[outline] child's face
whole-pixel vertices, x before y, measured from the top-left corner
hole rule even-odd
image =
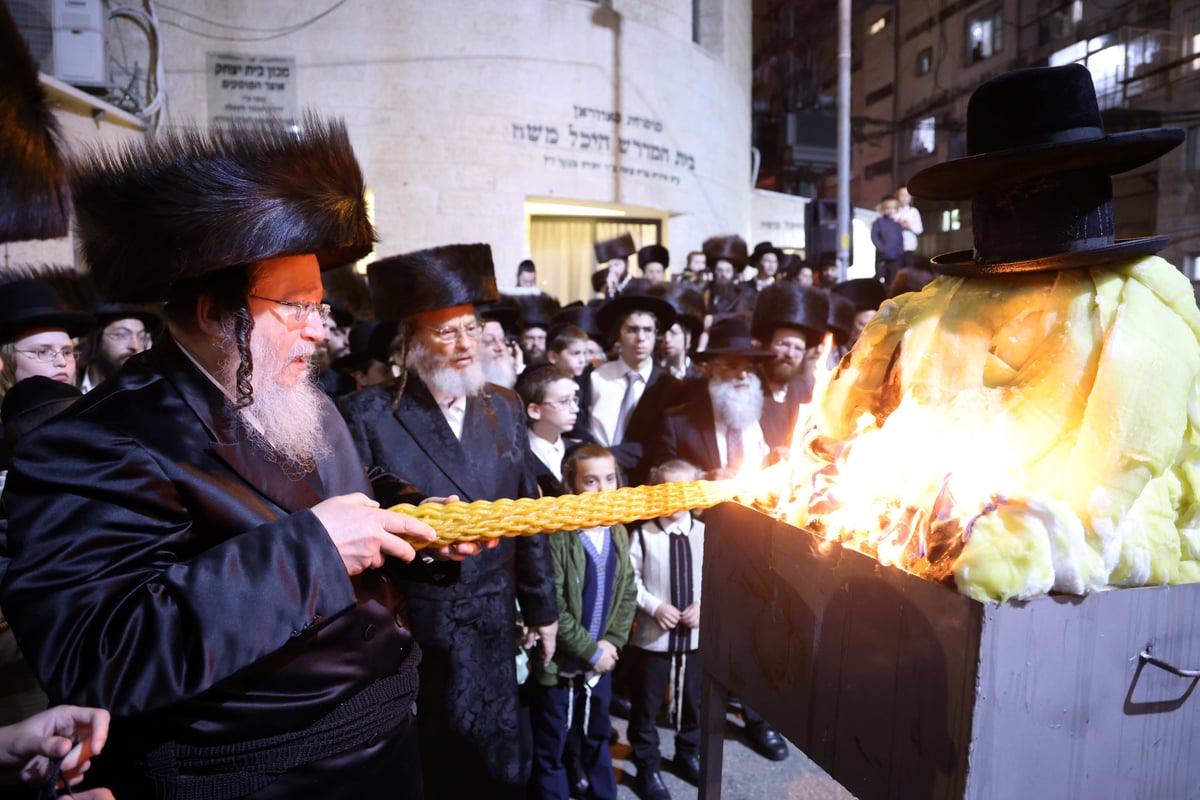
[[[617,489],[617,473],[614,459],[610,457],[582,459],[578,464],[573,488],[577,494]]]
[[[559,352],[550,352],[549,357],[550,362],[567,370],[577,377],[582,374],[589,362],[589,349],[587,341],[572,341],[569,345]]]
[[[578,385],[572,380],[564,378],[553,382],[546,387],[545,396],[541,403],[531,404],[527,410],[531,418],[540,421],[560,434],[569,431],[574,427],[578,412]]]

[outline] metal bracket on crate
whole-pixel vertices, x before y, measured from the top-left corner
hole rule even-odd
[[[1184,669],[1154,657],[1150,653],[1149,649],[1142,651],[1139,655],[1140,662],[1150,664],[1177,676],[1185,678],[1200,678],[1200,669]]]

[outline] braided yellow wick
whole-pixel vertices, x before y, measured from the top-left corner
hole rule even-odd
[[[436,530],[437,538],[422,547],[440,547],[457,543],[605,526],[664,516],[683,510],[707,508],[732,499],[745,490],[745,483],[735,480],[683,482],[631,487],[599,492],[532,499],[459,502],[447,504],[429,503],[421,505],[400,504],[389,509],[424,521]]]

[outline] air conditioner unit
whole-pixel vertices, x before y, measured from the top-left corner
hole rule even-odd
[[[104,33],[105,6],[103,0],[4,0],[41,71],[73,85],[89,87],[107,87],[107,54]]]

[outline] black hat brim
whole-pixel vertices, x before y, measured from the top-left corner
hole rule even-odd
[[[659,331],[667,330],[677,319],[674,308],[668,301],[645,295],[622,295],[606,302],[597,312],[597,318],[601,331],[608,333],[619,319],[633,312],[643,312],[652,314],[657,318]]]
[[[744,358],[757,362],[766,362],[776,359],[776,353],[755,348],[735,348],[717,348],[694,352],[692,356],[693,360],[699,362],[706,362],[721,356]]]
[[[43,313],[34,313],[18,318],[6,320],[0,325],[0,341],[11,341],[23,332],[44,329],[62,329],[72,338],[80,337],[87,333],[95,326],[96,320],[92,315],[84,312],[61,310],[56,310]]]
[[[974,261],[974,250],[953,251],[935,256],[931,261],[934,271],[941,274],[968,277],[977,277],[1017,273],[1041,272],[1088,268],[1154,254],[1165,248],[1170,240],[1165,236],[1116,239],[1112,246],[1052,255],[1033,259],[990,264]]]
[[[142,309],[106,310],[94,310],[95,327],[102,328],[115,321],[126,319],[136,319],[142,322],[147,331],[153,334],[162,329],[162,319],[160,315],[152,311]]]
[[[1048,143],[962,157],[931,166],[913,175],[907,183],[907,189],[915,197],[932,200],[966,200],[984,190],[1013,186],[1042,176],[1079,171],[1096,171],[1111,175],[1127,171],[1156,159],[1180,144],[1185,138],[1184,131],[1176,128],[1161,128],[1108,134],[1086,141]]]

